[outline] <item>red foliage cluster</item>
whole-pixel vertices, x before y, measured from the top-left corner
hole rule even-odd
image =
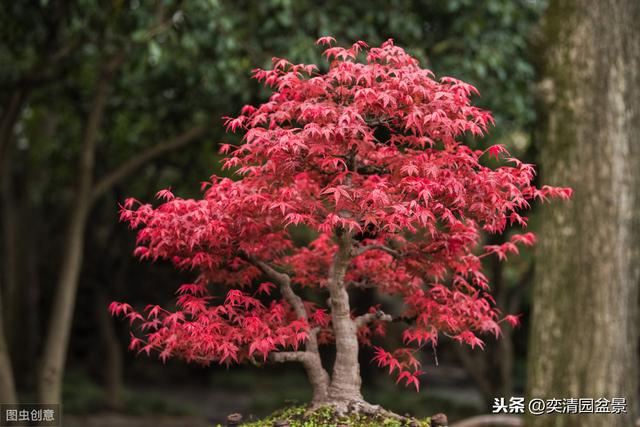
[[[390,40],[374,49],[359,41],[349,48],[330,47],[324,52],[331,64],[327,73],[320,73],[315,65],[294,64],[274,57],[272,70],[254,69],[254,77],[275,90],[269,100],[257,107],[245,106],[238,117],[225,119],[228,130],[245,132],[241,146],[223,145],[224,167],[236,170],[239,180],[214,177],[204,185],[204,197],[198,200],[175,198],[169,189],[157,193],[165,202],[156,207],[129,199],[122,208],[121,217],[139,231],[135,254],[142,259],[166,259],[178,268],[197,271],[196,282],[179,287],[176,311],[170,312],[153,305],[142,315],[126,304],[112,303],[112,312],[139,321],[142,338],[132,337],[132,348],[159,351],[161,358],[174,357],[204,363],[227,363],[266,358],[270,353],[302,346],[313,328],[320,328],[320,343],[332,342],[331,313],[323,304],[305,301],[306,316],[298,314],[272,282],[261,282],[260,263],[289,276],[294,289],[315,288],[321,297],[336,248],[335,235],[347,233],[353,238],[352,256],[345,280],[346,287],[370,287],[382,294],[397,295],[403,303],[402,319],[413,319],[401,335],[406,346],[390,353],[376,346],[375,362],[398,374],[398,379],[418,387],[419,365],[414,351],[427,344],[435,345],[440,333],[472,346],[484,346],[477,333],[500,334],[499,321],[517,322],[517,316],[501,318],[493,303],[480,258],[491,253],[501,258],[518,251],[517,244],[533,245],[534,234],[515,235],[504,245],[479,248],[482,230],[500,234],[509,223],[525,226],[528,219],[521,214],[535,198],[570,197],[571,189],[533,186],[534,167],[510,156],[503,145],[477,151],[460,141],[463,135],[481,136],[493,121],[490,113],[471,105],[470,96],[478,91],[472,86],[450,77],[436,78]],[[308,247],[294,247],[290,233],[293,226],[305,226],[318,236]],[[358,334],[362,344],[370,344],[371,336],[385,334],[384,321],[374,321],[362,326]],[[231,288],[224,301],[215,301],[207,289],[211,285]],[[483,156],[499,159],[499,167],[484,166]],[[331,45],[333,39],[325,36],[318,42]]]

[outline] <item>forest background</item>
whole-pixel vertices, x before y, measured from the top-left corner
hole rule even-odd
[[[542,183],[571,186],[577,193],[569,206],[533,210],[530,228],[540,234],[541,246],[503,263],[486,261],[498,307],[508,313],[521,313],[522,327],[505,330],[501,340],[488,339],[485,351],[472,350],[444,340],[435,352],[421,354],[427,372],[421,393],[400,388],[372,363],[370,349],[362,352],[365,397],[397,412],[423,416],[445,411],[454,420],[490,411],[494,398],[555,389],[557,395],[581,386],[585,393],[627,392],[632,413],[638,397],[638,303],[640,240],[640,119],[639,34],[640,7],[633,1],[600,2],[521,0],[415,0],[351,2],[333,1],[116,0],[35,1],[1,2],[0,11],[0,401],[61,401],[71,422],[89,425],[141,425],[144,419],[158,426],[196,425],[222,421],[230,411],[260,416],[293,401],[303,403],[311,395],[301,371],[292,366],[204,368],[127,353],[128,326],[109,318],[107,303],[117,298],[140,304],[170,304],[174,287],[186,277],[166,265],[141,263],[132,258],[135,234],[118,221],[118,205],[128,196],[150,201],[158,189],[169,187],[182,197],[199,196],[199,182],[220,171],[218,144],[238,137],[225,134],[221,116],[237,114],[244,104],[263,102],[268,93],[249,77],[252,68],[269,66],[273,55],[304,63],[322,63],[321,52],[313,43],[321,35],[332,35],[343,45],[362,39],[374,46],[391,37],[438,76],[454,76],[479,88],[476,104],[493,112],[496,122],[484,144],[504,144],[516,157],[538,164]],[[564,368],[576,374],[564,382],[557,379]],[[611,388],[588,389],[604,377]],[[488,244],[500,244],[503,237],[485,236]]]

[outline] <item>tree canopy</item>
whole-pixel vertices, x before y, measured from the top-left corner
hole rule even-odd
[[[351,307],[348,290],[364,286],[402,299],[401,316],[408,325],[402,334],[405,346],[390,352],[377,346],[375,361],[419,390],[420,361],[413,354],[425,344],[436,345],[439,333],[473,346],[484,346],[476,333],[500,334],[500,320],[518,321],[513,315],[503,319],[494,306],[480,260],[491,253],[505,259],[507,253],[518,253],[517,243],[532,245],[533,233],[517,234],[501,245],[485,245],[482,255],[475,252],[482,239],[479,232],[502,233],[508,223],[526,226],[527,219],[521,214],[535,198],[570,197],[571,189],[532,185],[534,167],[510,156],[502,144],[474,150],[460,140],[465,133],[481,137],[493,120],[489,113],[472,105],[470,98],[477,90],[472,86],[449,76],[437,79],[391,40],[372,48],[360,40],[348,48],[332,47],[333,37],[321,37],[317,43],[329,45],[323,53],[331,63],[325,74],[314,65],[296,64],[274,56],[272,70],[254,69],[254,77],[274,90],[268,101],[257,106],[245,105],[240,116],[226,119],[228,130],[246,132],[238,146],[222,145],[224,168],[234,168],[238,180],[212,176],[201,199],[176,198],[167,188],[156,195],[167,201],[156,208],[128,198],[120,216],[138,230],[136,255],[144,259],[165,259],[180,269],[198,271],[196,282],[179,286],[175,313],[153,305],[144,316],[126,304],[112,303],[112,312],[140,322],[143,338],[133,337],[131,347],[143,351],[157,350],[163,359],[174,356],[205,364],[238,362],[255,358],[305,362],[312,355],[319,359],[317,344],[335,343],[336,359],[328,392],[316,389],[316,399],[333,401],[344,397],[345,388],[361,399],[356,342],[371,345],[371,335],[385,335],[385,323],[394,319],[379,306]],[[308,247],[296,247],[289,229],[302,226],[312,230],[316,237]],[[330,296],[327,303],[299,298],[298,287],[314,288]],[[218,284],[231,287],[222,303],[215,302],[207,287]],[[481,164],[482,155],[505,161],[494,169]],[[257,297],[270,294],[273,286],[280,289],[268,303]],[[321,362],[307,370],[323,371]],[[304,352],[298,348],[309,341]],[[254,288],[261,278],[267,281]]]

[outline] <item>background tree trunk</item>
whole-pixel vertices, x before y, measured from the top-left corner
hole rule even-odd
[[[544,129],[541,153],[542,181],[551,185],[571,186],[575,191],[571,202],[545,206],[545,218],[539,237],[537,278],[534,290],[532,331],[528,369],[528,393],[529,397],[550,398],[574,397],[599,398],[625,397],[629,406],[627,415],[548,415],[528,418],[527,425],[531,427],[556,426],[570,427],[631,426],[635,421],[638,386],[638,304],[640,277],[640,119],[640,3],[636,0],[553,0],[543,22],[542,88],[545,99],[542,110]]]
[[[104,349],[103,361],[104,363],[103,378],[106,394],[106,403],[110,410],[121,410],[124,402],[123,365],[123,359],[121,342],[118,338],[113,322],[114,322],[108,311],[108,305],[110,300],[105,290],[98,285],[95,298],[96,304],[96,313],[99,327]]]
[[[20,305],[19,292],[20,248],[21,246],[18,205],[14,189],[13,169],[8,155],[4,162],[1,175],[0,202],[1,228],[3,240],[2,255],[2,289],[4,305],[3,310],[4,334],[8,348],[12,348],[16,331],[16,315]],[[15,353],[10,355],[15,358]]]
[[[209,129],[209,124],[195,125],[183,132],[155,145],[133,157],[94,183],[94,166],[97,141],[111,83],[124,59],[124,51],[120,51],[109,59],[104,66],[91,103],[91,108],[84,134],[78,171],[78,182],[71,207],[66,230],[66,238],[53,308],[51,313],[38,382],[40,403],[59,403],[62,386],[62,380],[77,290],[82,266],[85,234],[90,211],[96,200],[120,180],[161,155],[181,148],[207,133]]]
[[[65,246],[63,252],[60,271],[44,349],[42,366],[39,378],[38,392],[40,403],[61,403],[62,382],[79,278],[82,264],[86,223],[91,206],[91,191],[93,184],[93,177],[96,145],[112,79],[117,68],[122,62],[123,56],[116,56],[105,63],[100,73],[85,130],[79,159],[77,187],[75,191],[65,235]]]
[[[0,116],[0,165],[4,165],[6,161],[6,157],[10,149],[10,145],[15,126],[19,119],[24,104],[29,92],[28,88],[22,87],[17,87],[14,91],[10,98],[8,105],[6,105]]]
[[[2,235],[2,250],[0,278],[0,342],[0,402],[17,402],[15,379],[13,374],[12,355],[10,351],[10,344],[12,340],[13,324],[15,320],[15,305],[17,301],[18,287],[18,270],[17,247],[18,239],[17,220],[15,210],[11,162],[9,156],[11,149],[10,145],[13,139],[13,133],[24,99],[24,94],[17,92],[12,97],[9,107],[3,112],[0,127],[0,231]]]
[[[4,333],[4,327],[2,319],[3,315],[2,311],[1,296],[0,294],[0,401],[6,403],[17,403],[17,397],[16,393],[12,367]]]

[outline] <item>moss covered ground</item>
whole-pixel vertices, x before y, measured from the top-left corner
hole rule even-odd
[[[295,406],[277,411],[263,419],[242,424],[242,427],[273,427],[279,421],[287,421],[289,427],[336,427],[340,426],[359,427],[405,427],[410,425],[412,427],[430,427],[430,423],[429,419],[418,420],[408,423],[391,418],[386,418],[382,416],[375,416],[360,414],[355,414],[339,417],[334,414],[332,408],[322,408],[310,414],[306,414],[306,408],[303,406]]]

